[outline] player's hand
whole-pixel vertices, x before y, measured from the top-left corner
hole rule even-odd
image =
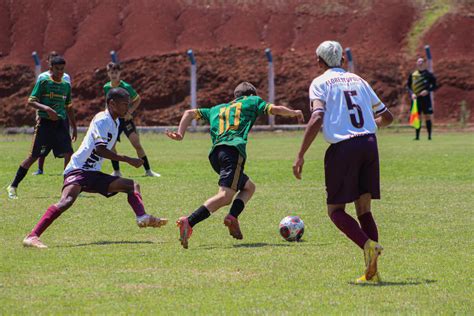
[[[301,178],[302,170],[303,172],[304,159],[303,157],[297,156],[293,164],[293,173],[296,178],[300,180]]]
[[[74,126],[72,128],[72,134],[71,141],[74,142],[77,140],[77,128],[78,127]]]
[[[301,110],[295,110],[295,116],[297,117],[298,123],[303,124],[304,122],[304,116]]]
[[[426,90],[422,90],[424,91],[421,91],[420,96],[426,96],[430,93]]]
[[[182,135],[177,132],[172,132],[167,130],[166,133],[167,136],[172,139],[177,141],[181,141],[183,139],[183,135]]]
[[[413,93],[411,96],[411,99],[414,100],[417,98],[417,95]]]
[[[127,112],[125,116],[124,115],[124,119],[125,121],[129,121],[133,119],[133,118],[132,114],[131,114]]]
[[[128,158],[126,162],[136,168],[137,168],[143,165],[144,161],[143,160],[139,158],[135,158],[127,157]]]
[[[55,121],[59,119],[59,118],[57,114],[52,108],[48,108],[46,111],[46,112],[48,115],[49,119]]]

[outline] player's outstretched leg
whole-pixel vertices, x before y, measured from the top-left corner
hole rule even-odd
[[[108,190],[110,193],[121,192],[127,193],[127,199],[129,204],[132,208],[135,213],[137,225],[141,228],[150,227],[160,227],[166,225],[169,219],[163,218],[158,218],[146,213],[140,191],[140,187],[139,184],[129,179],[119,178],[110,183]]]
[[[248,180],[243,188],[238,194],[234,200],[229,213],[224,220],[224,225],[228,227],[229,233],[233,238],[241,240],[243,237],[239,224],[238,217],[242,212],[245,207],[245,204],[250,200],[254,193],[256,188],[255,184],[250,180]]]
[[[72,206],[77,197],[81,191],[81,187],[76,185],[71,185],[64,188],[59,202],[48,207],[48,209],[34,228],[29,235],[24,238],[23,243],[25,247],[43,248],[47,248],[47,246],[41,242],[39,238],[44,231],[65,211]]]
[[[17,189],[20,183],[24,178],[27,174],[29,169],[31,166],[38,158],[30,155],[30,156],[23,161],[20,165],[13,181],[7,188],[8,195],[9,199],[17,199],[18,197],[17,193]]]
[[[197,209],[190,215],[187,217],[180,217],[176,223],[180,231],[180,241],[183,248],[188,249],[188,241],[192,233],[194,226],[198,223],[206,219],[213,213],[222,207],[230,204],[236,192],[236,191],[226,187],[219,187],[219,190],[217,194],[210,198],[201,206]]]

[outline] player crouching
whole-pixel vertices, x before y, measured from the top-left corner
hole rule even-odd
[[[106,197],[110,197],[120,192],[127,193],[129,203],[136,215],[137,224],[140,228],[147,227],[159,227],[165,225],[168,220],[164,218],[159,218],[146,214],[138,184],[132,180],[105,174],[100,172],[102,164],[104,158],[125,162],[137,168],[144,164],[142,159],[119,155],[110,150],[116,142],[118,131],[118,119],[126,114],[130,100],[128,92],[121,88],[114,88],[109,91],[106,98],[107,106],[106,110],[97,114],[92,121],[85,137],[80,147],[73,155],[64,172],[64,183],[61,198],[59,202],[50,206],[46,212],[31,232],[23,241],[24,247],[48,248],[38,239],[41,235],[61,214],[72,206],[78,196],[82,192],[98,193]]]

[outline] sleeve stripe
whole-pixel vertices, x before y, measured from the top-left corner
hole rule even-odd
[[[317,108],[312,111],[313,113],[318,112],[324,113],[326,111],[322,108]]]
[[[136,101],[140,96],[137,94],[132,100],[132,102]]]
[[[197,117],[195,118],[198,120],[202,118],[202,115],[200,110],[198,108],[195,112]]]
[[[380,105],[382,103],[380,102],[377,103],[373,105],[372,106],[373,109]]]
[[[265,111],[263,111],[267,114],[270,114],[271,112],[271,110],[273,106],[273,104],[269,103],[266,105]]]
[[[95,142],[95,146],[103,145],[107,145],[109,143],[102,141],[98,141],[100,142]]]
[[[384,108],[375,112],[376,115],[380,114],[386,111],[387,109],[388,111],[387,107],[384,107]]]

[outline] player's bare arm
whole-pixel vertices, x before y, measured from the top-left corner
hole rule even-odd
[[[133,101],[132,100],[132,104],[131,108],[127,111],[127,113],[124,118],[126,120],[130,120],[133,118],[133,114],[137,109],[139,106],[141,102],[141,100],[140,96],[136,96],[138,97]]]
[[[177,132],[166,131],[166,135],[171,139],[179,141],[183,139],[187,128],[189,126],[193,119],[198,119],[199,117],[197,111],[198,110],[192,109],[190,110],[186,110],[183,115],[180,122]]]
[[[143,160],[139,158],[134,158],[122,155],[117,154],[114,152],[110,150],[104,145],[101,145],[96,147],[96,153],[100,156],[107,159],[125,162],[137,168],[143,165]]]
[[[295,117],[297,118],[299,123],[304,123],[304,118],[303,114],[301,110],[295,110],[288,108],[284,106],[279,106],[273,105],[270,110],[270,114],[291,117]]]
[[[377,126],[380,127],[384,127],[390,125],[393,121],[393,116],[391,112],[387,108],[385,111],[376,116],[375,121]]]
[[[75,116],[75,112],[72,106],[70,105],[66,107],[67,115],[70,125],[72,129],[72,135],[71,139],[74,143],[77,139],[77,126]]]
[[[314,110],[309,121],[306,127],[303,140],[299,151],[293,165],[293,174],[297,179],[301,179],[301,176],[304,163],[304,156],[306,152],[309,148],[316,137],[322,125],[324,116],[324,105],[323,101],[319,100],[313,100],[311,108]]]
[[[56,112],[50,107],[35,101],[29,101],[28,104],[29,105],[38,110],[41,110],[46,112],[51,120],[58,120],[58,116]]]

